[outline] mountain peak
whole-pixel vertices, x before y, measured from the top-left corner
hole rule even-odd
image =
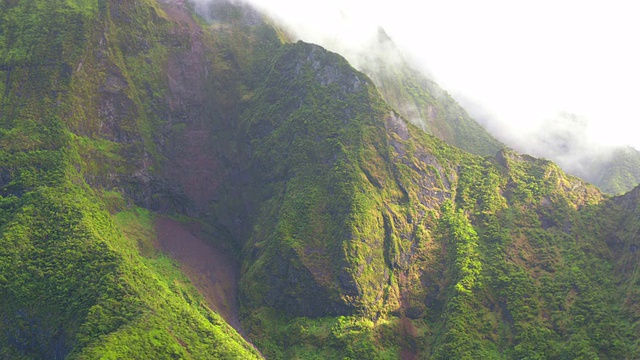
[[[0,358],[328,358],[430,358],[632,358],[640,352],[637,329],[640,315],[637,268],[639,258],[637,190],[623,197],[610,198],[549,162],[502,148],[443,90],[402,61],[387,64],[382,53],[371,54],[373,70],[358,72],[342,56],[310,43],[283,43],[279,32],[245,7],[214,1],[208,22],[193,18],[186,6],[154,1],[101,1],[99,6],[71,12],[65,2],[38,0],[0,3],[0,118],[0,329]],[[383,29],[377,40],[393,45]]]

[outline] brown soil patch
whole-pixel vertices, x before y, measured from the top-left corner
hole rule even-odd
[[[242,335],[238,316],[237,289],[239,274],[239,265],[227,254],[223,250],[211,243],[193,234],[198,234],[198,227],[193,224],[184,224],[172,219],[160,216],[156,221],[157,243],[159,248],[180,263],[182,271],[205,298],[210,307],[219,314]]]

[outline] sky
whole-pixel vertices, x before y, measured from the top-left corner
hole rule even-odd
[[[317,2],[282,0],[247,0],[284,24],[301,40],[320,44],[349,58],[348,53],[364,49],[381,26],[417,68],[425,72],[456,98],[480,122],[503,141],[512,144],[525,144],[519,149],[527,151],[528,140],[550,130],[568,114],[580,116],[581,132],[589,145],[631,145],[640,150],[640,49],[638,45],[640,38],[640,6],[631,1],[588,1],[548,0],[528,1],[396,0],[392,1],[328,0]],[[562,123],[560,131],[566,131],[567,123]]]

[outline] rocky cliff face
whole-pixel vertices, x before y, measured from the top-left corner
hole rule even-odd
[[[17,1],[1,4],[2,23],[0,60],[2,64],[1,161],[2,170],[0,280],[1,313],[0,354],[2,358],[57,358],[135,357],[257,358],[260,354],[205,304],[204,299],[171,260],[155,250],[154,215],[136,205],[166,212],[188,208],[195,214],[203,213],[194,198],[202,197],[203,189],[194,186],[192,192],[184,191],[185,177],[172,176],[165,166],[181,161],[185,152],[167,143],[182,134],[193,113],[183,116],[185,109],[204,102],[203,82],[190,84],[203,73],[189,69],[206,59],[202,31],[185,7],[151,1]]]
[[[13,2],[2,5],[3,23],[17,25],[2,28],[0,75],[5,81],[1,89],[0,176],[0,300],[2,357],[83,358],[113,357],[240,358],[507,358],[630,358],[637,352],[636,259],[637,191],[611,199],[549,162],[507,151],[482,158],[451,146],[406,121],[405,113],[384,101],[375,83],[340,56],[308,43],[288,43],[252,9],[216,1],[199,18],[181,1],[86,1]],[[186,255],[179,238],[194,240],[208,238],[239,261],[239,308],[243,334],[259,348],[260,354],[210,308],[213,286],[200,286],[206,300],[192,284],[223,274],[198,274],[196,268],[216,269],[199,263],[182,265],[191,282],[180,271],[175,261],[162,254],[162,248]],[[429,97],[434,113],[452,106]],[[35,35],[33,23],[60,31]],[[181,236],[158,234],[171,223]],[[236,304],[220,304],[219,308],[234,309]],[[35,65],[33,58],[53,59]],[[45,16],[51,10],[60,18]]]

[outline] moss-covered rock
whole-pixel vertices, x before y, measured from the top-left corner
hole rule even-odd
[[[153,218],[157,212],[195,219],[206,233],[241,261],[240,310],[245,333],[268,358],[600,358],[633,358],[638,352],[637,230],[638,190],[612,199],[551,163],[506,150],[484,158],[453,147],[406,121],[406,113],[385,103],[374,83],[337,54],[307,43],[289,43],[257,13],[243,6],[217,2],[200,18],[180,1],[15,1],[0,3],[0,303],[0,358],[255,358],[261,355],[209,307],[173,261],[154,250]],[[407,90],[418,105],[436,108],[444,127],[475,134],[450,118],[467,119],[449,99],[432,95],[404,73],[389,81],[391,94]],[[477,138],[489,149],[496,144]]]

